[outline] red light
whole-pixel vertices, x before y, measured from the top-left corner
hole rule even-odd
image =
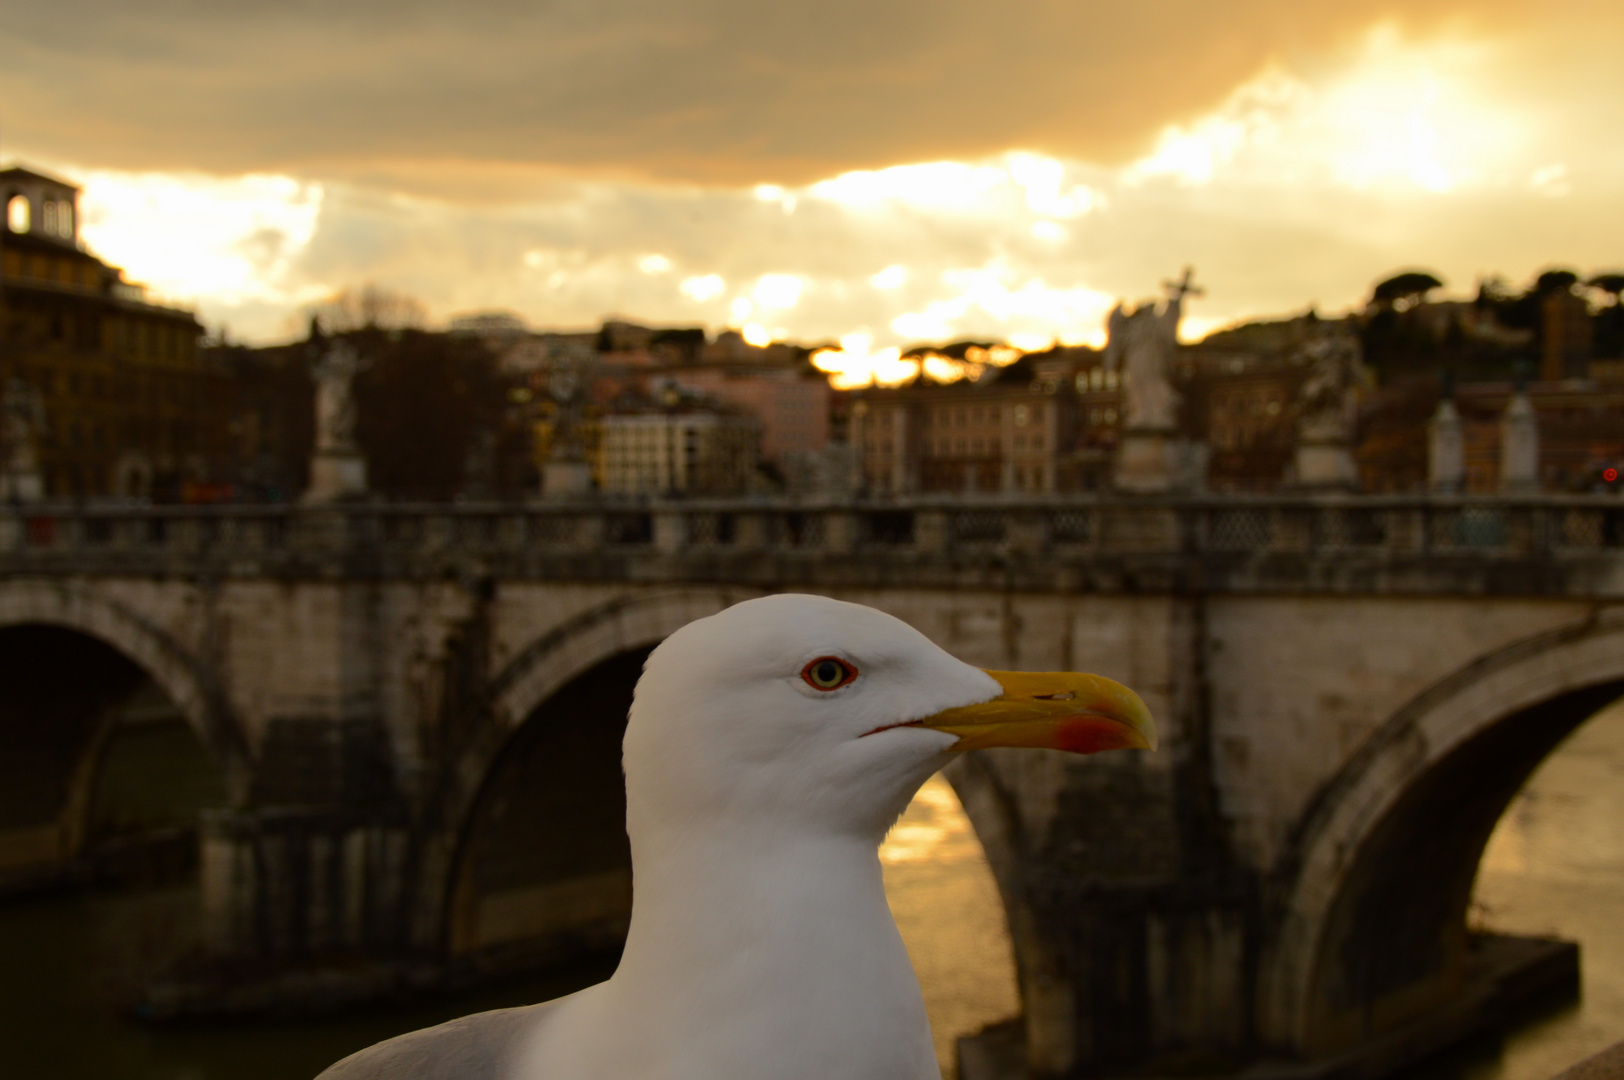
[[[1611,483],[1617,481],[1619,474],[1617,468],[1607,467],[1603,473],[1603,478],[1606,482]]]

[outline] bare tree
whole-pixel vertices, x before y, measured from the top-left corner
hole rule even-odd
[[[389,330],[422,328],[427,320],[427,311],[420,301],[406,294],[393,292],[369,283],[358,288],[344,287],[323,301],[306,309],[306,315],[316,319],[327,333],[344,333],[365,329],[380,329]]]

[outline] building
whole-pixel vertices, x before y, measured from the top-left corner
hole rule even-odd
[[[603,490],[679,491],[670,475],[647,475],[624,454],[635,441],[628,434],[612,447],[605,440],[605,422],[620,415],[646,415],[675,408],[748,415],[756,433],[749,455],[752,475],[759,458],[784,486],[802,491],[817,486],[810,478],[829,471],[822,453],[830,441],[833,392],[826,379],[806,362],[807,350],[788,345],[750,346],[735,332],[724,332],[710,342],[702,328],[652,328],[612,319],[594,333],[533,333],[505,348],[501,360],[502,375],[510,381],[509,409],[532,428],[536,465],[544,470],[556,456],[589,462],[598,487]]]
[[[1585,378],[1589,363],[1593,357],[1594,337],[1594,322],[1585,299],[1575,294],[1570,287],[1550,291],[1539,299],[1541,324],[1540,345],[1540,376],[1545,382]]]
[[[858,453],[863,485],[872,494],[972,492],[1053,492],[1097,487],[1104,481],[1119,422],[1120,396],[1115,373],[1102,370],[1097,353],[1089,349],[1056,349],[1044,354],[1031,354],[1006,367],[985,369],[979,378],[942,383],[924,376],[903,387],[862,391],[850,408],[850,438]]]
[[[739,411],[685,404],[663,409],[606,416],[600,421],[598,444],[600,486],[606,493],[651,496],[737,494],[750,488],[755,471],[759,426],[752,417]]]
[[[1591,489],[1607,467],[1624,467],[1624,383],[1563,382],[1533,382],[1526,389],[1537,418],[1539,434],[1539,479],[1542,489],[1578,491]],[[1492,493],[1500,484],[1501,420],[1514,388],[1509,382],[1461,384],[1454,395],[1461,416],[1465,448],[1465,491]]]
[[[110,496],[178,498],[209,479],[209,462],[226,434],[217,399],[224,391],[222,380],[207,369],[198,349],[202,328],[191,312],[146,302],[142,289],[123,280],[122,272],[85,251],[79,239],[78,188],[24,168],[0,170],[0,204],[6,211],[0,237],[0,385],[15,408],[35,416],[28,428],[44,497],[71,498]],[[21,448],[5,448],[14,460]]]
[[[1187,430],[1209,447],[1207,486],[1218,491],[1267,491],[1279,487],[1293,459],[1298,439],[1298,397],[1308,372],[1301,353],[1290,347],[1288,351],[1247,352],[1224,347],[1196,346],[1185,351],[1192,363],[1182,386],[1186,400]]]
[[[760,454],[764,460],[781,466],[797,458],[820,451],[829,441],[830,388],[826,377],[806,377],[802,371],[788,367],[763,368],[707,365],[673,369],[665,378],[686,393],[705,396],[733,405],[757,417],[761,431]]]
[[[1584,491],[1613,489],[1601,480],[1607,468],[1624,469],[1624,379],[1587,381],[1534,382],[1525,386],[1538,429],[1538,487],[1551,491]],[[1360,439],[1356,451],[1364,491],[1393,492],[1423,490],[1427,482],[1428,424],[1437,411],[1445,389],[1437,379],[1417,379],[1379,391],[1362,408]],[[1509,380],[1458,384],[1451,390],[1462,428],[1464,474],[1461,487],[1468,493],[1490,493],[1500,490],[1502,421],[1515,388]]]

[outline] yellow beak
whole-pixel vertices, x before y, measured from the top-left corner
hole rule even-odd
[[[1153,719],[1140,696],[1121,684],[1103,677],[1079,673],[1041,673],[986,671],[1003,687],[1002,695],[981,704],[951,708],[916,722],[917,726],[953,733],[960,737],[951,749],[963,751],[992,747],[1042,747],[1084,753],[1126,748],[1155,749],[1158,742]]]

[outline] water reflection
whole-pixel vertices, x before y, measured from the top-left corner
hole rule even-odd
[[[196,926],[196,893],[191,887],[166,890],[48,897],[0,906],[0,1042],[6,1061],[3,1076],[57,1080],[308,1080],[332,1061],[380,1039],[478,1010],[547,1000],[609,976],[612,957],[469,994],[314,1021],[175,1027],[142,1025],[122,1013],[137,982],[191,944]],[[889,899],[921,977],[943,1065],[951,1068],[954,1039],[1015,1012],[1014,978],[1000,901],[976,839],[945,780],[931,780],[902,818],[882,850]]]
[[[464,996],[318,1021],[158,1029],[126,1020],[115,1007],[129,994],[131,974],[154,966],[195,921],[194,893],[180,889],[154,893],[43,899],[0,906],[0,1038],[10,1075],[69,1080],[306,1080],[337,1058],[387,1036],[481,1009],[545,1000],[608,976],[612,958]],[[1584,725],[1542,766],[1508,811],[1487,847],[1474,898],[1472,918],[1479,926],[1504,932],[1557,935],[1582,941],[1583,1000],[1421,1069],[1426,1080],[1547,1080],[1568,1065],[1624,1037],[1624,706],[1616,706]],[[976,838],[945,780],[928,782],[893,830],[881,851],[888,896],[922,983],[944,1071],[951,1070],[954,1039],[1018,1011],[1009,939],[998,894]]]
[[[168,919],[194,920],[196,895],[187,889],[159,893],[43,898],[0,907],[0,1044],[6,1065],[0,1076],[30,1080],[308,1080],[338,1058],[383,1038],[474,1011],[553,998],[608,976],[612,958],[466,995],[318,1020],[229,1024],[216,1026],[152,1026],[133,1021],[122,1010],[130,972],[151,957],[131,954],[155,941],[172,941],[163,925]]]
[[[952,1080],[956,1039],[1016,1014],[1018,1006],[1012,951],[1001,899],[979,843],[950,785],[938,775],[922,788],[880,849],[890,906],[918,974],[944,1076]]]
[[[1581,1000],[1460,1052],[1428,1071],[1435,1080],[1547,1080],[1566,1067],[1624,1038],[1624,703],[1616,703],[1583,725],[1547,759],[1507,810],[1491,839],[1479,870],[1471,916],[1476,925],[1501,932],[1557,936],[1581,942]]]

